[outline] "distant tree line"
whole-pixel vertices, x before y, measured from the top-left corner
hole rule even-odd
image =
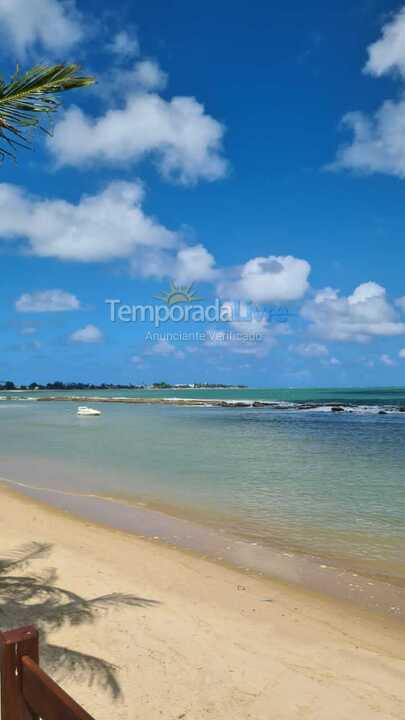
[[[71,390],[75,389],[84,390],[92,390],[99,389],[103,390],[110,389],[137,389],[145,387],[144,385],[126,384],[109,384],[105,383],[99,384],[75,382],[67,383],[60,381],[44,384],[34,382],[28,385],[15,385],[15,382],[7,381],[0,384],[0,390]]]
[[[239,388],[245,388],[245,385],[227,385],[219,383],[172,384],[162,381],[150,385],[140,384],[121,384],[105,383],[99,384],[75,382],[66,383],[61,381],[57,381],[45,384],[33,382],[28,385],[17,385],[11,381],[2,381],[0,384],[0,391],[25,390],[53,390],[51,391],[80,390],[143,389],[146,387],[151,387],[155,389],[173,389],[186,388],[205,389],[203,388],[217,389],[234,387]]]

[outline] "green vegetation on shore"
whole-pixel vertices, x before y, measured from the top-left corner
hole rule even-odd
[[[229,385],[218,383],[203,383],[173,384],[165,382],[159,382],[148,385],[146,384],[121,384],[105,383],[99,384],[76,382],[67,383],[60,381],[44,384],[34,382],[28,385],[17,385],[11,380],[0,382],[0,391],[27,390],[35,391],[40,390],[64,391],[67,390],[108,390],[133,389],[137,390],[142,389],[204,389],[245,388],[248,386],[242,385]]]

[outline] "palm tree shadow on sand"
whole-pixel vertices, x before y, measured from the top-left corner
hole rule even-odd
[[[77,626],[94,622],[101,612],[118,606],[149,607],[159,605],[157,601],[126,594],[114,593],[87,599],[57,585],[57,574],[55,569],[49,569],[39,574],[26,573],[31,562],[37,559],[49,556],[52,549],[51,545],[34,542],[16,549],[6,557],[0,559],[0,625],[2,630],[33,624],[38,627],[40,634],[40,646],[41,664],[52,675],[63,673],[74,677],[77,682],[97,686],[110,694],[113,699],[118,699],[121,695],[121,689],[117,676],[118,668],[104,659],[50,643],[48,639],[48,632],[69,624]]]

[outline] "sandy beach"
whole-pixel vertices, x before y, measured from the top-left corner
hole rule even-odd
[[[156,542],[88,523],[2,488],[0,506],[1,559],[0,564],[1,629],[33,623],[42,628],[42,661],[45,668],[96,718],[195,720],[202,718],[235,719],[347,718],[355,716],[359,720],[405,717],[405,628],[394,619],[376,615],[284,583],[253,576]]]

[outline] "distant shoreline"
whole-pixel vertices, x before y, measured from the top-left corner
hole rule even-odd
[[[34,392],[41,391],[62,392],[74,390],[100,390],[104,391],[115,390],[146,390],[150,391],[173,390],[235,390],[248,389],[250,386],[237,384],[233,385],[210,383],[199,383],[177,384],[164,383],[142,384],[137,385],[133,384],[107,384],[77,383],[52,383],[44,384],[14,385],[14,383],[0,384],[0,392]]]

